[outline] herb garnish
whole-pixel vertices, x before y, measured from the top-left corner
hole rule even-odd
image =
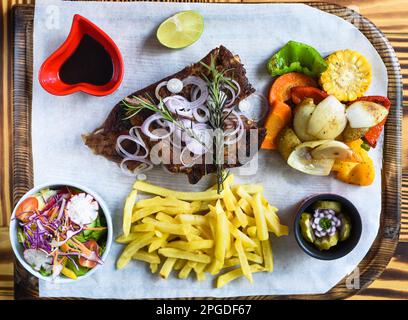
[[[147,99],[144,99],[136,96],[132,96],[133,99],[137,100],[138,104],[134,105],[129,103],[124,100],[121,101],[125,106],[127,110],[127,117],[123,120],[129,119],[133,117],[138,114],[141,110],[146,109],[150,110],[161,115],[163,118],[165,120],[172,123],[180,129],[186,132],[188,136],[194,139],[201,144],[206,148],[207,147],[196,134],[192,128],[186,127],[177,114],[175,115],[168,109],[161,99],[157,105],[154,103],[152,98],[146,93]]]
[[[330,228],[331,228],[332,224],[332,221],[328,218],[321,218],[319,222],[320,227],[321,227],[326,230]]]
[[[228,98],[226,94],[221,89],[227,85],[235,90],[237,89],[231,78],[225,74],[233,69],[226,69],[221,71],[217,70],[214,57],[211,56],[210,66],[201,61],[200,64],[206,68],[209,72],[209,76],[202,74],[202,76],[207,83],[209,91],[209,96],[206,103],[209,111],[209,123],[214,131],[213,136],[213,146],[215,147],[214,158],[216,168],[217,192],[221,193],[223,184],[229,173],[224,173],[224,120],[229,116],[230,112],[226,114],[224,108]],[[186,127],[177,114],[173,114],[166,106],[161,99],[157,105],[154,101],[148,94],[146,99],[135,96],[131,97],[137,101],[135,105],[123,100],[121,101],[127,110],[127,116],[124,120],[129,119],[138,114],[141,110],[146,109],[150,110],[161,115],[163,119],[172,123],[185,132],[192,138],[196,140],[200,143],[208,150],[208,146],[201,141],[192,128]]]
[[[200,64],[204,66],[209,72],[211,76],[211,79],[204,74],[201,75],[207,82],[209,90],[209,96],[207,101],[207,105],[209,112],[209,122],[214,131],[214,137],[213,139],[215,148],[214,159],[216,167],[217,183],[217,191],[219,194],[222,190],[222,185],[229,173],[224,174],[224,121],[228,116],[230,114],[224,115],[224,108],[227,100],[227,96],[221,89],[227,84],[235,90],[236,88],[231,78],[226,76],[226,73],[233,69],[226,69],[221,71],[217,70],[214,57],[211,55],[210,66],[201,61]]]

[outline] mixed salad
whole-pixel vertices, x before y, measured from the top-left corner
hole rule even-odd
[[[64,187],[56,189],[43,189],[27,198],[17,207],[14,219],[18,219],[18,241],[24,248],[24,257],[25,261],[44,276],[50,276],[54,278],[60,275],[68,278],[75,279],[84,275],[97,265],[103,263],[101,257],[105,249],[107,238],[107,225],[105,217],[97,201],[90,195],[80,190],[69,187]]]
[[[269,103],[271,108],[265,124],[267,135],[262,145],[262,149],[278,149],[283,158],[292,168],[307,174],[325,176],[333,172],[336,178],[346,183],[363,186],[369,185],[374,181],[375,175],[374,164],[368,153],[371,148],[375,148],[383,130],[391,105],[390,100],[383,96],[363,96],[371,84],[372,76],[371,65],[361,53],[348,49],[334,52],[324,59],[316,49],[306,44],[290,41],[268,60],[267,69],[271,76],[276,77],[269,91]]]

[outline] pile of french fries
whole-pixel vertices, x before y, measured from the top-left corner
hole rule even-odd
[[[233,185],[233,174],[226,176],[220,195],[214,187],[202,192],[180,192],[160,187],[141,181],[136,181],[125,203],[123,221],[123,234],[115,240],[119,243],[127,245],[117,261],[117,269],[123,268],[133,259],[149,263],[152,274],[158,271],[161,277],[168,278],[172,270],[178,271],[179,279],[186,279],[193,271],[198,281],[204,280],[206,271],[213,275],[219,275],[216,280],[216,287],[218,288],[244,275],[251,284],[253,280],[252,273],[264,271],[273,272],[273,258],[269,235],[269,231],[279,237],[288,234],[288,227],[280,223],[276,208],[270,205],[263,195],[263,186],[254,184]],[[138,200],[138,192],[157,195],[151,198]]]

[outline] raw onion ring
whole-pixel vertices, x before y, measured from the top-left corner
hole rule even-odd
[[[189,136],[187,135],[185,139],[186,145],[187,148],[194,154],[201,155],[207,152],[212,141],[212,137],[210,133],[207,131],[211,128],[207,125],[202,123],[193,123],[193,126],[191,130],[194,132],[195,137]]]
[[[124,173],[129,176],[136,176],[141,173],[146,172],[152,169],[153,168],[153,164],[148,160],[144,158],[141,158],[136,157],[132,158],[124,158],[121,162],[120,167],[123,173]],[[126,162],[128,161],[134,161],[141,162],[137,168],[133,170],[131,170],[127,167]],[[145,166],[143,167],[139,169],[140,166]]]
[[[235,80],[231,79],[231,81],[237,88],[236,96],[238,97],[239,96],[241,92],[241,88],[239,83]]]
[[[185,153],[186,152],[190,152],[190,150],[186,147],[185,146],[181,152],[180,157],[180,161],[184,168],[188,168],[192,167],[195,163],[196,160],[202,156],[203,155],[196,155],[196,156],[192,158],[192,162],[190,163],[188,163],[184,162],[183,157],[183,156]]]
[[[225,102],[225,103],[224,107],[227,108],[231,106],[232,106],[235,101],[237,96],[234,89],[230,86],[229,85],[225,85],[224,84],[223,89],[227,89],[231,94],[231,98]]]
[[[240,116],[237,112],[233,111],[231,111],[231,115],[232,113],[237,119],[237,126],[234,134],[231,134],[224,136],[228,139],[223,143],[226,145],[230,145],[235,143],[241,139],[243,135],[244,131],[244,127],[243,122]],[[236,137],[230,140],[229,139],[232,135],[236,135]]]
[[[182,147],[183,137],[183,130],[176,126],[172,136],[168,137],[170,138],[170,143],[175,147],[179,149],[183,148]]]
[[[196,85],[200,90],[200,96],[196,99],[190,102],[190,106],[191,108],[195,108],[203,104],[207,101],[208,97],[208,87],[206,82],[202,79],[198,77],[194,76],[190,76],[182,80],[184,86],[191,85],[189,84]],[[198,94],[197,92],[196,95]]]
[[[160,83],[156,86],[155,90],[155,94],[156,98],[160,101],[161,100],[161,96],[160,98],[159,92],[162,87],[167,85],[167,81],[164,81]]]
[[[166,106],[171,112],[181,116],[187,117],[191,117],[192,116],[192,112],[190,108],[190,102],[185,98],[181,96],[175,95],[174,96],[170,96],[163,99],[163,104],[164,102]]]
[[[133,126],[129,131],[129,135],[137,140],[140,146],[145,150],[145,154],[143,155],[137,155],[146,158],[148,155],[149,151],[144,141],[139,132],[140,127],[138,126]]]
[[[129,135],[121,135],[117,138],[116,145],[116,151],[123,157],[129,157],[137,155],[137,154],[140,150],[140,146],[139,141],[135,138]],[[129,153],[121,144],[121,143],[126,140],[133,141],[136,145],[136,149],[135,153]]]
[[[269,105],[266,97],[259,93],[255,92],[243,100],[238,104],[238,108],[244,116],[245,116],[249,119],[256,121],[262,120],[266,115],[269,109]],[[250,112],[254,110],[258,112]],[[253,115],[257,113],[259,116]],[[256,102],[253,100],[257,100]]]
[[[197,100],[199,92],[200,92],[200,88],[197,86],[195,86],[191,91],[190,95],[191,99],[191,101]]]
[[[193,117],[200,123],[204,123],[208,121],[209,119],[210,114],[208,108],[204,106],[198,106],[197,108],[193,109],[192,114],[193,112]],[[204,112],[205,115],[203,116],[199,114],[199,110],[200,111]]]
[[[234,130],[230,131],[228,130],[224,130],[224,137],[228,137],[236,134],[243,125],[241,117],[238,115],[236,111],[232,110],[232,112],[231,110],[226,118],[227,120],[232,114],[237,120],[237,125],[236,125]]]
[[[147,136],[153,139],[157,140],[164,139],[171,135],[174,130],[174,124],[170,122],[167,123],[169,130],[167,133],[161,136],[157,135],[153,133],[149,130],[151,123],[159,119],[162,119],[162,116],[159,114],[154,114],[150,116],[143,122],[143,123],[141,127],[141,131]]]

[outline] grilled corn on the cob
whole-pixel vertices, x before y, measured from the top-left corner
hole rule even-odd
[[[329,94],[334,96],[341,101],[352,101],[364,95],[371,82],[371,66],[365,57],[356,51],[350,50],[341,50],[335,52],[327,57],[328,69],[320,75],[320,82],[324,90]]]

